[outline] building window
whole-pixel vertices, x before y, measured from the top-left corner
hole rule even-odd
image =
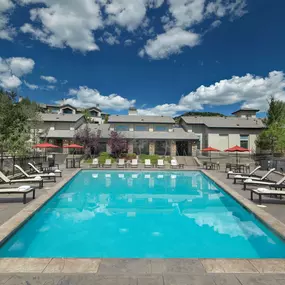
[[[248,149],[248,144],[249,136],[247,135],[240,135],[240,146],[244,148]]]
[[[155,154],[160,155],[170,155],[170,141],[156,141],[155,144]]]
[[[69,108],[64,108],[63,110],[62,108],[62,113],[65,114],[73,114],[73,110]]]
[[[97,112],[93,110],[89,112],[91,117],[97,117],[98,116],[98,112]]]
[[[129,126],[127,125],[119,125],[115,126],[116,131],[129,131]]]
[[[148,131],[148,127],[144,125],[136,125],[135,127],[135,131]]]
[[[146,140],[134,140],[133,143],[133,152],[139,155],[142,154],[149,154],[149,142]]]
[[[168,131],[168,127],[163,125],[155,125],[154,127],[154,131],[160,132],[164,132]]]

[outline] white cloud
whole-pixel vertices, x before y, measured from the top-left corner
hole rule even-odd
[[[11,41],[16,33],[14,28],[9,25],[9,21],[8,16],[9,11],[14,8],[14,5],[12,1],[10,0],[0,0],[0,39],[9,40]]]
[[[98,90],[89,88],[85,86],[80,86],[79,89],[70,89],[69,94],[73,98],[69,98],[65,100],[66,103],[78,107],[91,107],[99,104],[101,109],[120,110],[127,109],[135,104],[135,100],[129,100],[120,96],[121,95],[113,94],[107,96],[101,95]]]
[[[18,0],[23,4],[40,3],[45,5],[45,7],[30,9],[31,20],[34,22],[40,22],[40,28],[36,28],[28,23],[27,23],[20,28],[23,33],[30,33],[35,38],[53,47],[62,48],[68,46],[75,50],[78,50],[84,52],[98,50],[99,48],[95,42],[93,32],[102,27],[102,19],[99,4],[93,0],[71,0],[67,1],[47,0]]]
[[[27,83],[29,82],[24,81],[24,83],[29,89],[34,90],[38,89],[40,87],[38,85]]]
[[[185,96],[181,97],[180,101],[176,104],[168,104],[158,105],[152,108],[140,109],[138,113],[153,115],[165,115],[174,116],[182,112],[193,110],[203,110],[204,105],[229,105],[239,103],[245,108],[256,108],[266,112],[268,105],[267,101],[270,96],[274,96],[278,100],[285,101],[285,74],[280,71],[271,71],[266,78],[249,74],[240,77],[238,76],[234,76],[230,79],[225,79],[207,87],[202,85],[194,91],[191,92]]]
[[[183,47],[194,47],[200,43],[200,36],[197,34],[190,31],[186,31],[180,28],[173,28],[166,32],[157,36],[154,40],[149,40],[143,49],[139,53],[140,56],[146,55],[154,59],[162,59],[167,57],[172,54],[176,54],[180,53]]]
[[[23,82],[19,79],[23,76],[29,73],[31,73],[34,67],[35,63],[32,59],[20,57],[15,57],[4,59],[0,57],[0,85],[2,88],[9,89],[14,89],[19,87],[22,83]]]
[[[130,46],[134,44],[134,41],[130,39],[128,39],[124,41],[124,45],[126,46]]]
[[[48,85],[46,88],[50,90],[54,90],[55,88],[56,87],[52,85]]]
[[[117,37],[108,32],[104,32],[103,36],[102,37],[102,41],[104,41],[110,45],[112,45],[119,44],[120,42],[117,38]]]
[[[51,76],[42,76],[44,75],[40,76],[41,79],[46,81],[50,83],[57,83],[57,79],[55,77]]]

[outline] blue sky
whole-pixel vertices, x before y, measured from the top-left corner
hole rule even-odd
[[[283,14],[285,2],[281,0],[275,0],[274,5],[267,0],[83,0],[65,0],[0,0],[0,86],[6,89],[15,89],[21,96],[28,96],[37,102],[52,103],[65,99],[67,103],[82,107],[86,107],[99,104],[104,111],[111,113],[126,113],[130,106],[136,106],[141,114],[176,115],[190,110],[205,111],[213,111],[228,114],[241,107],[250,107],[266,111],[268,96],[273,95],[281,100],[285,100],[284,54],[285,46],[284,28],[285,20]]]

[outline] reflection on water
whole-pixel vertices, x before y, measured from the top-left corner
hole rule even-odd
[[[29,257],[149,257],[228,257],[239,258],[274,257],[285,257],[285,248],[283,242],[272,233],[214,183],[199,172],[127,172],[105,171],[95,172],[87,171],[81,173],[57,195],[15,235],[0,250],[0,256]]]

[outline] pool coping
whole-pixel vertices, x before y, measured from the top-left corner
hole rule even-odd
[[[256,259],[220,258],[216,259],[206,258],[164,258],[160,259],[140,258],[78,258],[0,258],[0,274],[5,273],[91,273],[101,275],[127,275],[131,276],[161,274],[187,274],[191,273],[196,274],[200,273],[204,274],[211,273],[254,273],[258,274],[271,273],[285,273],[285,259]],[[0,246],[16,231],[26,222],[58,192],[68,182],[78,173],[81,169],[77,169],[59,182],[59,183],[35,200],[31,202],[23,209],[2,225],[0,227]],[[240,195],[230,187],[212,175],[207,170],[196,169],[204,174],[211,179],[225,191],[240,203],[244,207],[255,215],[279,236],[285,240],[285,225],[273,216],[258,207],[253,203]],[[193,171],[188,168],[183,171]],[[95,169],[83,169],[84,170],[97,170]],[[131,169],[134,171],[143,169]],[[112,170],[121,170],[119,169],[109,169]]]

